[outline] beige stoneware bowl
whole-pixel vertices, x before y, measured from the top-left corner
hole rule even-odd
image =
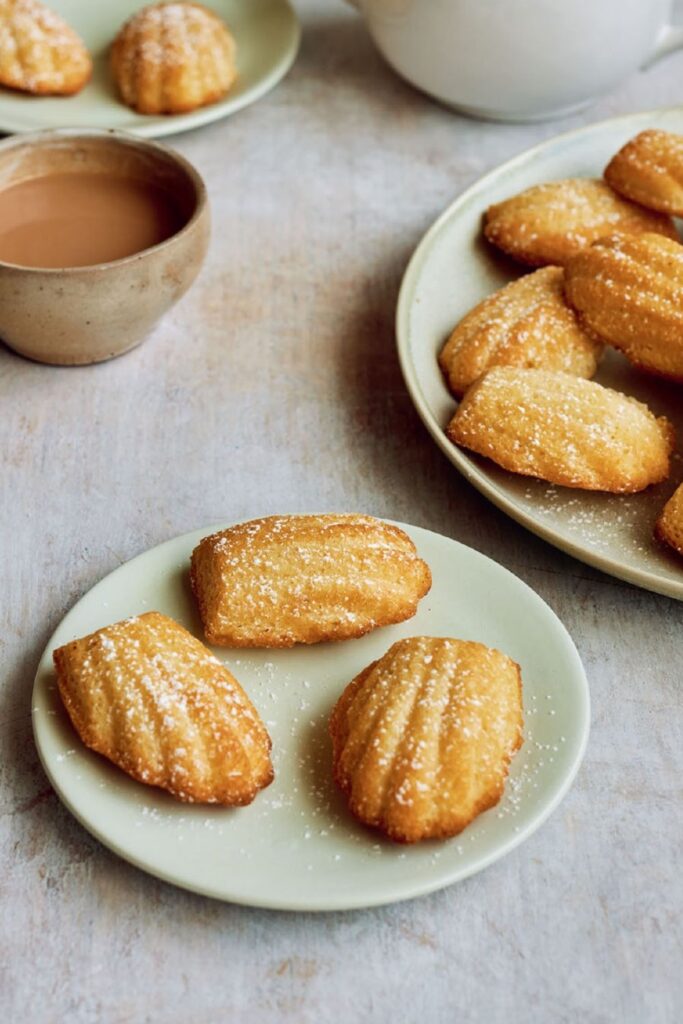
[[[62,365],[76,365],[100,362],[121,354],[140,344],[158,321],[190,287],[199,272],[208,246],[210,219],[206,190],[200,175],[183,157],[161,146],[117,131],[81,131],[59,130],[16,136],[0,142],[0,189],[50,173],[93,173],[120,174],[142,179],[170,193],[182,214],[182,228],[161,243],[122,259],[85,267],[40,269],[0,262],[0,338],[16,352],[40,362]]]

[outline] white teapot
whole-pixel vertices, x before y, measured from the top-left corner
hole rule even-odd
[[[408,81],[448,105],[473,116],[506,121],[529,121],[563,116],[581,109],[635,70],[683,44],[683,28],[671,25],[672,0],[350,0],[360,11],[379,50],[391,66]]]

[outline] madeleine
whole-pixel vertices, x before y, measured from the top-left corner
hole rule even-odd
[[[683,381],[683,246],[656,233],[637,236],[615,236],[602,239],[568,263],[565,275],[565,291],[567,299],[577,312],[583,325],[596,336],[617,348],[637,367],[676,381]]]
[[[400,622],[413,616],[421,599],[431,587],[431,572],[405,531],[367,515],[342,515],[274,516],[240,524],[203,539],[191,555],[191,581],[207,638],[211,643],[237,647],[286,647],[359,637],[377,627]]]
[[[645,130],[629,141],[611,160],[604,172],[605,181],[618,193],[650,209],[680,217],[683,213],[683,136],[660,130]]]
[[[601,237],[618,232],[629,233],[658,232],[670,238],[678,237],[670,217],[643,208],[618,195],[605,182],[595,179],[575,178],[537,185],[486,210],[484,232],[488,241],[518,261],[532,266],[563,265],[573,256]]]
[[[363,670],[346,688],[333,710],[330,722],[335,780],[348,798],[350,810],[363,823],[380,829],[395,841],[408,842],[453,836],[463,830],[475,817],[498,802],[503,794],[509,763],[522,742],[522,686],[519,666],[502,653],[478,643],[449,638],[416,637],[396,642],[383,657]]]
[[[229,805],[246,805],[274,778],[270,755],[271,740],[255,708],[235,678],[203,645],[176,622],[160,613],[150,612],[112,625],[56,649],[53,655],[61,697],[74,726],[85,745],[103,755],[139,782],[164,788],[181,801]]]
[[[500,367],[490,370],[469,389],[445,431],[453,442],[489,458],[508,471],[570,487],[619,493],[636,492],[667,478],[674,438],[672,425],[664,417],[657,419],[643,403],[594,382],[549,371]]]
[[[547,267],[521,277],[486,298],[469,312],[457,325],[440,353],[439,362],[449,388],[454,395],[461,396],[478,377],[493,366],[506,365],[562,371],[584,377],[592,377],[596,370],[603,346],[582,328],[575,313],[565,301],[563,289],[563,268]]]
[[[112,72],[121,97],[126,104],[140,113],[153,115],[185,113],[218,101],[228,92],[236,79],[235,42],[227,26],[214,12],[200,4],[188,2],[168,2],[146,6],[136,13],[124,24],[113,43],[110,60]]]

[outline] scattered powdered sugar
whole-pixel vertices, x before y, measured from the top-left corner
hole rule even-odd
[[[615,536],[627,531],[633,535],[640,522],[641,510],[639,502],[631,496],[611,495],[608,508],[603,502],[592,503],[587,501],[585,495],[579,495],[553,485],[546,485],[541,489],[527,489],[524,493],[525,500],[532,504],[535,512],[540,518],[556,520],[560,516],[567,527],[579,536],[582,542],[594,548],[607,551],[614,547]]]
[[[557,759],[565,740],[547,727],[556,715],[552,694],[525,694],[526,710],[525,743],[514,759],[502,802],[491,812],[478,818],[457,840],[436,847],[429,843],[407,850],[393,844],[360,826],[348,811],[345,800],[332,779],[328,725],[330,710],[348,679],[302,677],[288,651],[261,661],[261,655],[222,652],[221,657],[235,672],[266,721],[274,740],[275,782],[260,794],[248,809],[183,807],[162,796],[156,801],[153,793],[136,809],[135,828],[163,828],[168,839],[198,850],[207,835],[224,850],[226,866],[241,859],[266,864],[282,850],[283,865],[289,857],[298,857],[305,871],[353,870],[359,858],[382,859],[389,864],[417,857],[432,865],[465,855],[501,819],[515,819],[543,785],[543,771]],[[477,721],[487,713],[494,735],[505,730],[504,716],[496,715],[489,688],[500,668],[499,652],[487,651],[484,656],[484,689],[471,689],[472,669],[455,642],[446,642],[444,649],[459,674],[457,710],[450,723],[461,740],[477,734]],[[427,643],[419,656],[422,676],[429,681],[420,698],[425,713],[448,714],[448,706],[439,690],[439,677],[443,670],[443,658]],[[419,773],[413,790],[409,785],[398,787],[399,800],[407,805],[428,788],[428,779],[420,775],[428,753],[427,737],[421,734],[405,754],[413,771]],[[108,631],[97,653],[110,665],[121,657],[121,637]],[[139,637],[123,648],[135,661],[144,654]],[[182,762],[190,751],[184,739],[172,747],[173,756]],[[169,713],[169,692],[164,689],[155,695],[164,715]],[[170,668],[163,658],[153,663],[163,673]],[[146,685],[155,694],[154,672]],[[207,665],[222,665],[222,661],[212,657]],[[182,697],[173,691],[170,706]],[[139,625],[138,616],[126,622]],[[76,751],[63,751],[64,759]],[[402,671],[411,674],[408,663]]]

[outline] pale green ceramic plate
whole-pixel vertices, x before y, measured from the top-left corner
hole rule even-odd
[[[657,515],[683,475],[680,455],[674,459],[670,481],[637,495],[616,496],[555,487],[503,471],[487,460],[470,456],[449,441],[443,431],[456,408],[437,365],[437,354],[456,322],[477,302],[522,272],[509,261],[497,257],[481,238],[481,220],[484,210],[491,204],[540,182],[575,176],[600,176],[610,157],[633,135],[650,126],[683,133],[683,108],[620,117],[552,139],[492,171],[455,200],[423,238],[412,257],[402,283],[397,312],[398,347],[404,377],[415,406],[436,443],[466,478],[503,511],[554,545],[612,575],[679,600],[683,599],[683,560],[653,538],[652,531]],[[659,415],[667,415],[676,427],[679,449],[683,443],[683,388],[634,371],[626,360],[611,350],[598,372],[596,380],[645,401]]]
[[[35,738],[45,770],[63,802],[86,828],[112,850],[139,867],[170,882],[213,897],[256,906],[298,910],[346,909],[388,903],[430,892],[477,872],[513,849],[542,823],[568,790],[583,755],[589,728],[589,695],[583,668],[569,635],[550,608],[524,583],[488,558],[449,539],[415,527],[405,527],[431,567],[434,581],[416,616],[405,624],[376,631],[359,640],[283,651],[214,650],[240,680],[258,708],[272,737],[276,781],[247,808],[233,810],[180,804],[161,791],[135,782],[81,744],[66,716],[56,690],[50,652],[57,646],[129,615],[156,608],[202,636],[187,581],[189,554],[207,529],[180,536],[133,559],[96,585],[68,614],[48,644],[38,670],[33,694]],[[397,638],[418,634],[445,635],[477,640],[505,651],[521,665],[524,684],[525,744],[514,760],[504,799],[453,840],[400,848],[356,823],[332,783],[327,721],[331,708],[347,683],[367,664],[382,655]]]
[[[119,100],[108,69],[108,49],[123,22],[135,11],[146,5],[139,0],[48,0],[50,7],[59,12],[82,37],[94,58],[94,74],[91,82],[76,96],[66,98],[30,96],[0,88],[0,132],[23,132],[54,128],[113,128],[128,131],[144,137],[159,137],[192,129],[226,116],[257,100],[277,84],[290,68],[298,50],[300,31],[296,15],[287,0],[208,0],[207,4],[227,22],[237,42],[238,81],[224,100],[187,114],[168,116],[145,116],[137,114]]]

